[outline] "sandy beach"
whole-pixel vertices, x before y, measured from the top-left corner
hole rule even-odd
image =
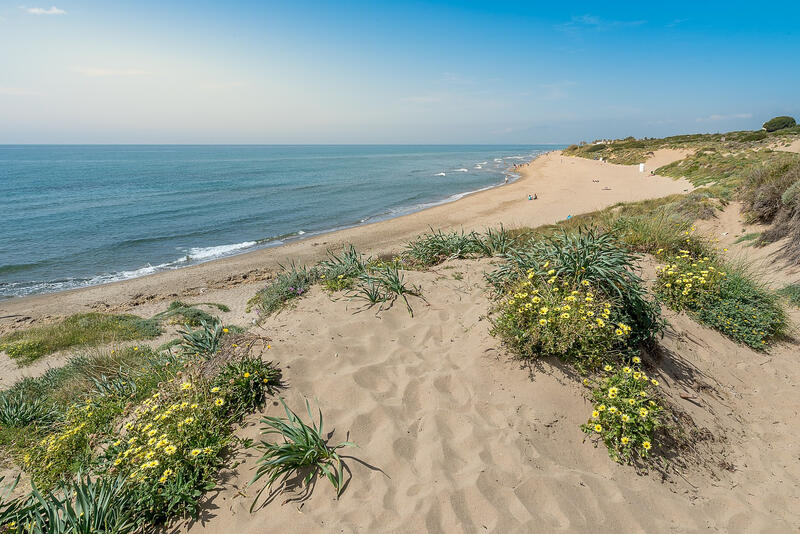
[[[269,277],[279,265],[293,260],[299,263],[309,263],[323,257],[328,249],[337,249],[350,243],[365,253],[379,255],[397,252],[411,239],[430,228],[476,230],[503,225],[508,228],[532,227],[564,220],[570,215],[588,212],[618,203],[659,197],[691,190],[692,185],[686,181],[649,175],[650,170],[684,157],[684,151],[662,150],[649,160],[644,173],[632,166],[615,165],[579,158],[564,157],[557,151],[545,154],[519,169],[522,178],[513,183],[469,195],[456,201],[397,218],[313,237],[273,248],[264,249],[185,268],[103,285],[56,293],[0,301],[0,332],[23,323],[86,311],[118,311],[129,310],[145,303],[203,294],[241,284],[254,284]],[[528,201],[528,195],[536,193],[538,200]]]

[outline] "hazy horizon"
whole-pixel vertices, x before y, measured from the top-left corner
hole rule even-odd
[[[671,3],[668,10],[641,4],[572,3],[568,6],[532,5],[522,2],[364,2],[268,4],[243,0],[226,3],[50,1],[46,4],[0,5],[0,100],[0,144],[251,144],[255,145],[472,144],[566,144],[598,138],[645,137],[758,129],[765,120],[777,115],[800,115],[796,89],[800,74],[792,67],[800,50],[795,25],[800,9],[795,3],[774,3],[767,9],[751,3]]]

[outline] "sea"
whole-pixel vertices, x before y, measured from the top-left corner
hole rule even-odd
[[[469,193],[494,187],[517,178],[512,167],[558,147],[551,145],[309,145],[188,146],[184,145],[0,145],[0,299],[65,290],[132,278],[272,246],[336,230],[392,218],[457,199]]]

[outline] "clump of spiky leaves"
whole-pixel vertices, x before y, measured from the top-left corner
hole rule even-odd
[[[327,290],[334,291],[345,289],[352,287],[354,279],[367,272],[368,265],[372,262],[372,258],[364,257],[364,255],[356,251],[354,245],[349,245],[349,247],[343,249],[340,253],[336,253],[329,250],[327,259],[320,262],[317,266],[317,270],[319,274],[319,278]]]
[[[49,426],[60,418],[60,413],[52,404],[45,399],[40,397],[27,398],[22,394],[15,392],[7,392],[0,395],[0,425],[19,428],[30,425]]]
[[[305,266],[298,266],[293,262],[287,267],[281,266],[281,270],[269,284],[257,292],[248,302],[247,310],[248,312],[254,308],[263,318],[275,313],[292,300],[298,298],[307,293],[311,285],[317,281],[319,274],[315,268],[309,268]]]
[[[334,446],[328,444],[324,434],[322,412],[319,410],[319,424],[315,423],[308,400],[306,404],[311,426],[305,423],[280,399],[286,414],[286,419],[277,417],[266,417],[260,421],[267,426],[261,433],[265,435],[278,435],[284,441],[277,443],[262,440],[259,449],[263,451],[251,485],[266,477],[266,484],[258,493],[251,506],[252,511],[263,492],[277,482],[282,488],[292,476],[305,474],[303,481],[306,486],[306,494],[313,489],[312,482],[316,476],[323,475],[330,481],[339,497],[343,488],[343,462],[337,451],[342,448],[356,446],[353,442],[346,441]]]
[[[477,241],[482,254],[488,257],[505,254],[513,249],[519,242],[519,237],[506,230],[502,224],[498,229],[488,228],[483,235],[478,237]]]
[[[185,324],[194,327],[199,326],[204,322],[209,323],[214,321],[215,319],[211,314],[197,307],[202,305],[215,308],[223,312],[227,312],[231,309],[223,304],[211,303],[187,304],[180,301],[173,301],[165,311],[155,315],[153,318],[163,320],[168,319],[175,323]]]
[[[612,322],[628,324],[632,330],[627,342],[633,350],[640,344],[650,342],[663,330],[664,324],[657,304],[648,298],[641,279],[631,271],[639,257],[621,244],[613,233],[602,233],[593,228],[580,227],[576,232],[563,232],[537,240],[531,241],[523,248],[514,250],[503,256],[507,261],[496,270],[487,274],[487,278],[499,293],[504,293],[519,280],[531,272],[539,276],[552,276],[576,286],[585,281],[606,297],[619,303],[618,312],[611,316]]]
[[[19,502],[19,507],[13,520],[14,526],[7,531],[16,534],[126,534],[134,532],[140,526],[133,514],[134,496],[128,492],[123,478],[108,479],[99,477],[94,479],[87,476],[64,484],[55,491],[43,493],[34,488],[28,498]]]
[[[413,310],[408,299],[409,295],[423,299],[421,288],[405,282],[402,272],[394,265],[389,265],[369,274],[361,274],[356,290],[350,293],[351,298],[359,298],[367,301],[370,306],[380,302],[388,302],[393,303],[397,298],[401,298],[406,305],[409,314],[413,317]]]
[[[219,349],[221,339],[224,333],[222,324],[217,319],[210,323],[201,322],[200,328],[193,330],[188,326],[178,331],[181,337],[181,349],[184,354],[208,357],[216,353]]]
[[[153,338],[159,336],[162,331],[157,321],[132,315],[117,315],[97,313],[86,313],[71,316],[57,323],[18,331],[0,337],[0,350],[6,351],[8,355],[24,363],[28,363],[53,352],[73,347],[98,345],[104,343]]]
[[[477,233],[451,232],[447,233],[440,230],[431,229],[430,233],[423,234],[407,245],[404,255],[416,264],[424,266],[432,266],[447,260],[461,258],[466,258],[476,254],[480,255],[484,254],[484,247],[480,237]]]

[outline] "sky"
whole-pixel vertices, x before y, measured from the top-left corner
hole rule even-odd
[[[590,2],[508,2],[260,1],[121,1],[25,0],[24,4],[0,1],[0,143],[263,143],[267,144],[428,143],[570,143],[604,138],[755,129],[772,116],[788,114],[800,119],[800,2]]]

